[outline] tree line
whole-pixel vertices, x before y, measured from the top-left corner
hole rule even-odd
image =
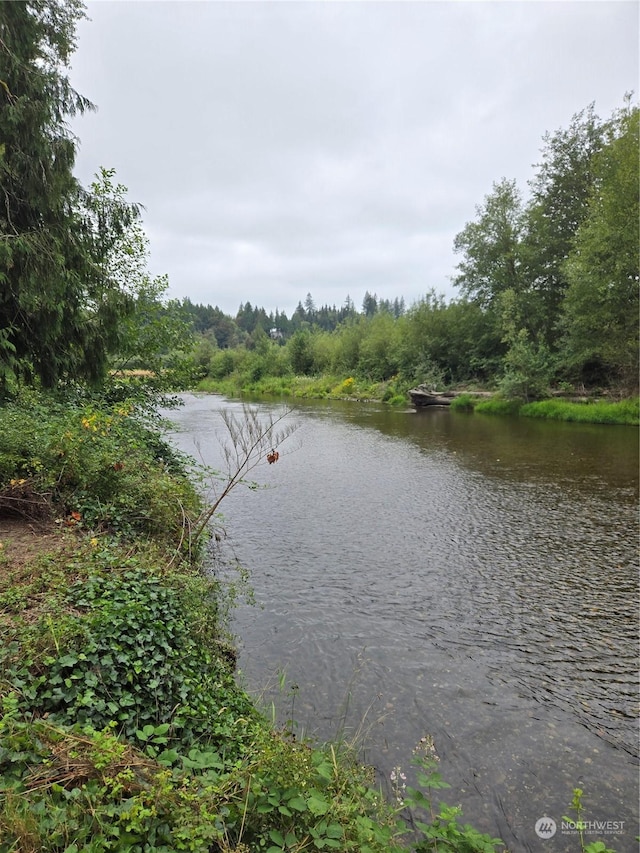
[[[75,45],[75,28],[85,9],[80,0],[38,0],[0,5],[0,391],[6,394],[22,383],[38,383],[46,389],[71,380],[100,384],[113,368],[143,367],[165,376],[174,369],[184,382],[194,372],[217,379],[237,375],[255,381],[263,376],[333,374],[379,382],[493,383],[509,396],[539,397],[552,382],[637,388],[638,350],[638,190],[639,110],[630,97],[608,119],[599,119],[592,104],[574,116],[568,127],[546,134],[526,195],[512,179],[499,179],[453,243],[460,258],[454,279],[459,295],[449,301],[433,290],[408,308],[402,298],[384,299],[367,291],[360,311],[348,296],[342,306],[317,306],[310,292],[291,315],[242,302],[234,318],[217,308],[167,298],[168,280],[147,274],[148,242],[141,225],[141,207],[130,202],[111,169],[102,168],[88,189],[73,176],[77,140],[68,128],[68,119],[94,107],[71,87],[66,71]]]
[[[254,382],[265,375],[328,373],[382,382],[396,378],[406,384],[425,382],[445,385],[471,381],[496,384],[506,396],[541,397],[552,384],[625,388],[632,393],[637,387],[638,353],[639,213],[639,109],[627,95],[624,106],[602,121],[591,105],[574,115],[568,127],[545,135],[526,200],[514,180],[500,178],[476,210],[476,217],[455,237],[454,248],[461,257],[454,280],[460,296],[449,301],[432,290],[407,309],[403,300],[381,300],[367,292],[359,313],[348,296],[343,308],[316,308],[310,293],[289,318],[246,303],[232,319],[216,309],[185,303],[200,337],[196,355],[202,369],[215,380],[235,375]]]

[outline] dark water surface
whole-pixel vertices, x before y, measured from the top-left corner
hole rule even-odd
[[[456,413],[449,410],[389,411],[375,404],[297,402],[290,418],[299,428],[281,448],[278,464],[257,468],[254,479],[271,487],[257,492],[238,488],[223,505],[229,545],[250,574],[258,606],[242,606],[233,614],[243,679],[251,691],[275,702],[282,720],[293,716],[300,730],[324,738],[357,736],[364,760],[376,767],[383,786],[394,767],[408,768],[412,749],[425,733],[434,736],[444,776],[453,787],[442,798],[462,805],[465,818],[484,831],[503,837],[510,851],[579,851],[578,837],[561,830],[561,817],[568,814],[574,786],[583,788],[588,820],[624,823],[616,832],[594,826],[588,841],[603,841],[621,853],[638,850],[638,432],[635,428],[551,423]],[[186,451],[220,467],[221,409],[241,412],[241,405],[215,396],[186,396],[186,407],[170,415],[181,431],[172,438]],[[552,839],[539,839],[533,826],[543,814],[555,819],[559,829]],[[274,689],[280,670],[286,671],[288,688]],[[280,407],[260,403],[264,416]]]

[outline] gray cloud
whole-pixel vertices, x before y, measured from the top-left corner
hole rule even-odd
[[[453,296],[449,278],[456,271],[452,243],[496,180],[515,177],[524,192],[546,132],[566,126],[574,114],[595,100],[597,112],[606,118],[638,82],[638,5],[631,2],[405,2],[92,2],[80,27],[71,76],[74,86],[98,104],[98,114],[82,116],[73,126],[81,141],[76,173],[87,184],[100,166],[114,167],[133,199],[146,205],[145,226],[151,241],[153,273],[169,273],[172,295],[216,305],[233,315],[241,301],[289,312],[311,291],[316,304],[342,304],[348,293],[358,305],[367,289],[385,298],[404,297],[409,304],[432,288]]]

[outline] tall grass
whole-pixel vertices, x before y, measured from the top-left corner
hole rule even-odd
[[[509,400],[497,397],[492,399],[479,402],[475,405],[474,411],[479,413],[497,415],[518,415],[520,412],[521,402],[517,400]]]
[[[640,408],[638,398],[617,402],[597,401],[582,403],[551,399],[524,404],[517,400],[508,400],[498,397],[489,400],[477,401],[466,395],[462,395],[452,401],[452,409],[461,411],[472,410],[477,413],[507,416],[518,416],[567,422],[638,426],[640,422]]]
[[[473,412],[478,404],[478,399],[467,393],[464,393],[452,399],[450,406],[453,411],[464,411]]]
[[[525,404],[519,409],[519,414],[526,417],[531,417],[569,422],[612,424],[638,426],[640,422],[639,400],[636,398],[619,402],[611,402],[597,401],[585,403],[578,403],[559,400],[547,400]]]

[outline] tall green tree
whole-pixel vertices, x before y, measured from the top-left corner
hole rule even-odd
[[[127,202],[127,187],[115,181],[115,170],[102,168],[91,186],[88,206],[93,215],[95,240],[100,241],[100,269],[105,288],[111,288],[125,295],[130,302],[130,311],[119,322],[116,350],[111,360],[113,368],[122,370],[133,367],[141,367],[159,374],[175,367],[177,361],[193,348],[193,336],[189,313],[178,300],[167,298],[169,284],[167,275],[152,277],[149,273],[149,240],[142,226],[138,207]],[[122,211],[128,211],[132,214],[126,222],[122,217]]]
[[[304,304],[306,315],[307,320],[311,323],[314,319],[316,314],[316,308],[314,300],[311,293],[309,291],[306,296]]]
[[[64,376],[99,381],[106,371],[109,353],[117,344],[119,323],[130,307],[129,297],[102,275],[101,254],[109,227],[131,211],[111,211],[110,221],[97,229],[86,193],[72,174],[77,143],[67,126],[68,119],[93,107],[88,100],[74,91],[65,72],[75,45],[75,28],[85,9],[79,0],[32,0],[0,4],[0,178],[0,380],[6,388],[11,379],[26,380],[38,377],[43,386],[51,387]]]
[[[529,321],[537,336],[552,345],[557,341],[559,315],[568,284],[564,264],[572,248],[577,231],[587,215],[594,182],[594,157],[601,150],[604,139],[604,125],[595,113],[593,104],[573,116],[568,128],[545,134],[543,138],[542,158],[534,178],[530,181],[531,199],[527,207],[523,239],[522,257],[528,289],[532,295],[528,305]]]
[[[378,312],[378,302],[376,294],[372,294],[368,291],[366,291],[362,305],[362,314],[366,317],[372,317]]]
[[[492,306],[501,293],[508,289],[519,292],[524,288],[521,258],[521,244],[523,224],[523,212],[521,195],[514,181],[504,178],[493,185],[492,192],[485,197],[484,204],[476,208],[477,220],[468,223],[454,240],[454,250],[464,256],[457,268],[460,272],[454,279],[454,284],[460,288],[464,296],[475,301],[483,307],[488,308]]]
[[[292,369],[296,375],[310,375],[313,370],[313,357],[311,349],[311,333],[307,330],[297,330],[287,344],[287,351]]]
[[[605,143],[592,163],[594,179],[586,213],[577,231],[571,251],[561,269],[569,284],[563,308],[564,354],[566,361],[577,374],[588,381],[621,380],[631,387],[637,388],[639,359],[638,330],[640,270],[639,266],[640,244],[638,225],[640,218],[639,202],[640,188],[639,163],[640,139],[640,110],[629,104],[612,118],[605,128]]]

